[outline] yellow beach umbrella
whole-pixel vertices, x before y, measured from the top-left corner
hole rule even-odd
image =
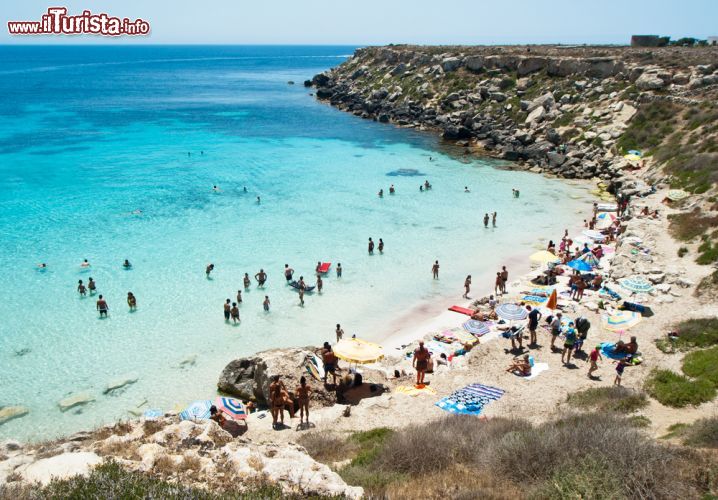
[[[546,250],[543,250],[530,255],[529,259],[532,261],[537,262],[542,264],[546,264],[560,260],[556,255]]]
[[[637,162],[641,160],[641,157],[635,154],[627,154],[623,157],[627,160],[633,162]]]
[[[642,320],[642,316],[637,312],[623,310],[625,311],[617,311],[614,313],[609,315],[607,314],[602,316],[602,324],[605,329],[616,332],[621,332],[630,328],[638,324]]]
[[[339,358],[348,362],[362,364],[371,363],[379,360],[384,357],[383,347],[378,344],[355,338],[349,339],[341,339],[333,348],[334,354]]]

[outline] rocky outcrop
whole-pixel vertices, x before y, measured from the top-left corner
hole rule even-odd
[[[231,395],[265,404],[269,403],[269,387],[274,376],[280,375],[283,382],[291,394],[299,384],[299,378],[303,373],[313,384],[312,400],[324,406],[334,404],[336,400],[335,392],[329,390],[312,378],[305,368],[308,356],[313,356],[312,348],[291,348],[287,349],[276,349],[261,352],[251,357],[236,359],[227,364],[220,376],[218,383],[219,390]]]
[[[584,49],[481,47],[423,47],[393,46],[361,48],[343,64],[312,78],[317,97],[341,109],[361,117],[400,126],[436,131],[445,139],[473,148],[477,152],[517,162],[518,167],[569,178],[599,178],[607,180],[619,175],[625,164],[616,144],[640,103],[653,98],[666,98],[666,91],[675,94],[670,98],[688,100],[683,94],[718,82],[715,64],[677,67],[675,57],[668,60],[650,57],[651,65],[644,65],[645,59],[623,49],[591,48]]]
[[[241,489],[260,483],[267,483],[279,486],[285,495],[306,497],[323,496],[354,499],[362,497],[364,489],[347,485],[340,476],[327,466],[312,459],[303,448],[295,444],[253,443],[245,439],[235,439],[212,420],[197,422],[179,421],[174,417],[151,422],[134,421],[100,429],[92,433],[84,433],[56,442],[24,447],[18,443],[6,442],[0,448],[0,485],[20,483],[46,484],[55,479],[64,479],[90,473],[91,469],[106,459],[113,459],[126,469],[163,479],[169,482],[187,485],[197,485],[210,490],[226,485]]]
[[[0,425],[1,425],[11,420],[25,416],[29,413],[29,409],[25,407],[21,406],[8,406],[0,408]]]

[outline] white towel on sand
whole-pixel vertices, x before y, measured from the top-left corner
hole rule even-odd
[[[548,363],[535,363],[531,370],[531,375],[527,377],[521,377],[525,380],[530,380],[536,377],[541,373],[544,371],[549,369]]]

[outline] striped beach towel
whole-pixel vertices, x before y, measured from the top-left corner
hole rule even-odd
[[[454,414],[464,414],[479,415],[485,406],[491,402],[498,399],[504,394],[504,390],[498,388],[475,383],[458,390],[436,403],[439,408]]]

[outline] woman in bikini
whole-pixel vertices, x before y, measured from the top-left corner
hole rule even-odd
[[[302,422],[306,413],[306,423],[309,424],[309,396],[311,392],[311,387],[306,383],[306,379],[303,375],[300,379],[300,383],[296,390],[297,397],[298,397],[300,413],[300,425]]]

